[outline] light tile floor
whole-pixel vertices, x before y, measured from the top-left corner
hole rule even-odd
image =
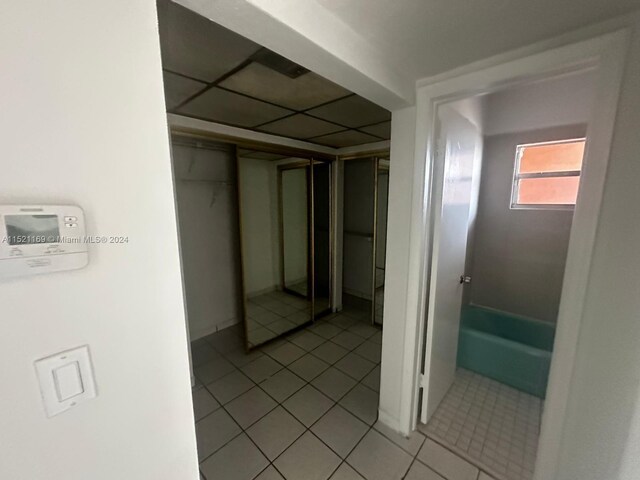
[[[420,428],[423,432],[493,475],[499,480],[530,480],[533,475],[541,419],[542,401],[538,398],[464,369],[459,369],[454,383],[427,425]]]
[[[311,302],[305,299],[282,291],[275,291],[251,298],[247,302],[247,324],[248,338],[251,345],[259,345],[270,340],[311,320]]]
[[[351,307],[342,313],[325,318],[306,329],[270,343],[248,354],[244,353],[240,326],[232,327],[192,343],[192,350],[197,381],[193,394],[201,476],[206,480],[401,480],[464,480],[491,479],[477,468],[419,432],[414,432],[410,438],[401,437],[378,422],[377,417],[382,332],[369,324],[369,316]]]

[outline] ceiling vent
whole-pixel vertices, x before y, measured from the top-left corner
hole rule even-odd
[[[300,76],[309,72],[309,70],[272,51],[265,48],[262,48],[251,57],[252,60],[261,64],[293,79],[300,77]]]

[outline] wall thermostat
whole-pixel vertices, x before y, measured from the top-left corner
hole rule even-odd
[[[83,268],[88,264],[88,252],[83,210],[79,207],[68,205],[0,205],[0,279],[39,274]]]

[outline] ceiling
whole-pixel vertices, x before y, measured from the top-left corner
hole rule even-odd
[[[594,23],[625,14],[640,8],[640,0],[446,0],[308,0],[323,8],[338,22],[346,25],[356,34],[363,38],[387,64],[394,66],[413,81],[440,73],[485,58],[534,43]]]
[[[383,141],[390,139],[390,112],[326,79],[187,9],[168,0],[158,0],[158,10],[166,102],[168,111],[172,113],[338,148]]]

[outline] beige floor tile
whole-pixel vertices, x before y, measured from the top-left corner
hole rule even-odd
[[[307,354],[289,365],[288,368],[290,370],[298,376],[309,382],[315,378],[328,368],[329,368],[329,364],[310,354]]]
[[[303,425],[290,414],[281,407],[277,407],[263,418],[251,426],[246,432],[267,457],[272,461],[276,458],[298,438],[303,434],[306,429]]]
[[[447,480],[435,472],[431,469],[420,462],[416,460],[412,465],[405,479],[406,480]]]
[[[355,380],[339,370],[333,367],[332,366],[312,381],[311,383],[324,394],[336,401],[340,400],[345,394],[355,386],[357,382]]]
[[[223,405],[227,403],[252,388],[255,384],[239,370],[235,370],[235,371],[207,385],[207,388],[219,402]]]
[[[336,405],[311,427],[312,432],[317,436],[335,452],[343,458],[347,456],[369,429],[369,426],[361,421],[341,407]]]
[[[305,381],[300,378],[287,369],[283,369],[278,372],[258,385],[278,402],[282,402],[305,385]]]
[[[201,464],[201,469],[205,476],[210,479],[239,480],[252,480],[264,469],[270,464],[264,456],[245,434],[241,434]]]
[[[307,385],[284,402],[283,406],[301,422],[308,428],[333,406],[334,402],[329,398],[310,385]]]
[[[378,394],[361,384],[358,384],[340,400],[339,404],[360,419],[369,425],[372,425],[377,420],[378,406]]]
[[[241,433],[241,429],[227,412],[223,409],[219,409],[195,424],[198,449],[198,456],[201,461],[223,446],[233,438]]]
[[[197,421],[219,408],[219,404],[207,390],[202,386],[193,389],[192,392],[195,420]]]
[[[351,466],[368,480],[401,480],[407,472],[412,461],[412,457],[376,431],[371,429],[346,460]]]
[[[477,468],[430,439],[427,438],[417,457],[420,461],[444,477],[448,480],[476,480],[479,472]]]
[[[277,403],[262,390],[256,386],[250,390],[229,403],[225,407],[229,413],[240,426],[245,429],[257,421],[276,407]]]
[[[280,456],[274,463],[275,467],[281,472],[287,480],[325,480],[329,478],[341,462],[340,458],[310,432],[307,432],[299,439]]]

